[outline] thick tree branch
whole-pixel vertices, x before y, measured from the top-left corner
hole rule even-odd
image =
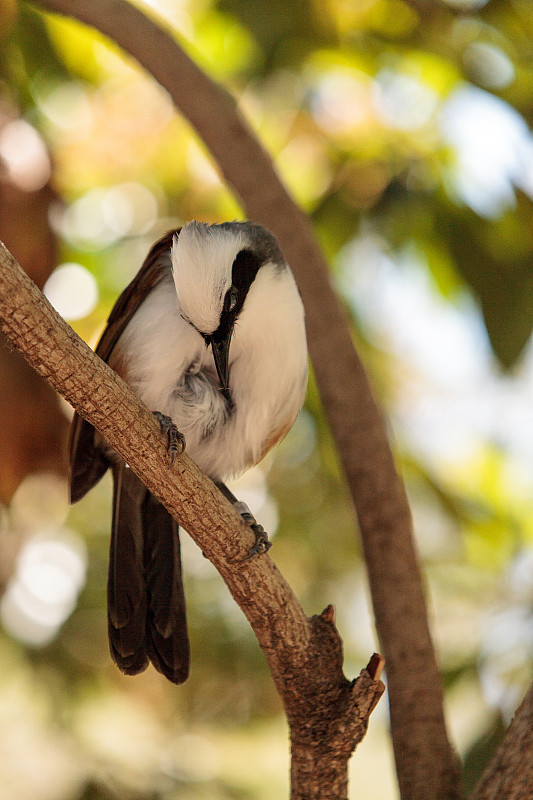
[[[530,800],[533,792],[533,686],[532,684],[517,711],[502,743],[484,773],[470,800]]]
[[[0,326],[5,335],[42,377],[68,400],[82,416],[90,421],[122,456],[150,490],[181,523],[218,570],[249,621],[264,652],[289,719],[294,765],[293,797],[339,800],[346,797],[347,765],[351,753],[366,732],[368,718],[385,687],[379,679],[383,661],[376,655],[354,683],[347,680],[342,671],[342,643],[334,625],[333,611],[329,606],[322,615],[308,619],[285,581],[268,555],[246,559],[253,538],[249,528],[212,483],[184,453],[171,468],[159,429],[150,412],[122,380],[94,354],[54,310],[0,242]]]
[[[234,100],[195,66],[172,37],[124,0],[35,0],[41,8],[69,15],[96,27],[137,59],[164,87],[210,149],[225,178],[241,198],[249,217],[265,224],[278,236],[283,250],[296,275],[306,309],[310,351],[321,396],[341,458],[358,515],[373,600],[377,629],[387,664],[393,742],[402,797],[411,800],[451,800],[461,796],[458,766],[447,736],[442,707],[442,691],[429,629],[423,587],[412,536],[412,523],[403,485],[396,472],[383,420],[377,408],[364,371],[353,346],[347,320],[331,286],[328,269],[311,232],[308,221],[287,194],[269,158],[237,110]]]

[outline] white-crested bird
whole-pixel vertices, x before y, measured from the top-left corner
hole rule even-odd
[[[290,430],[304,400],[307,378],[307,354],[303,306],[291,271],[274,237],[260,225],[249,222],[230,222],[212,225],[195,221],[165,235],[153,246],[136,277],[121,294],[112,311],[96,351],[123,378],[158,417],[172,453],[185,441],[188,454],[238,508],[257,534],[257,553],[265,543],[261,528],[223,484],[255,464]],[[108,626],[111,655],[125,674],[138,674],[151,663],[175,684],[188,678],[189,650],[177,523],[88,422],[75,415],[71,433],[71,502],[81,499],[111,467],[114,481],[113,513],[108,583]]]

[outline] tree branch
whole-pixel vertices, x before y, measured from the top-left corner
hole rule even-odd
[[[346,796],[348,758],[364,735],[370,714],[385,688],[379,679],[384,660],[375,655],[356,681],[348,682],[342,671],[342,643],[336,630],[331,606],[318,617],[307,618],[287,583],[268,556],[246,559],[254,537],[233,507],[186,454],[179,456],[175,465],[170,467],[162,438],[153,416],[126,384],[92,352],[56,312],[0,242],[0,327],[12,344],[18,348],[33,368],[106,438],[150,490],[188,532],[218,570],[249,621],[264,652],[288,716],[294,764],[293,798],[340,799]]]
[[[517,711],[502,743],[484,773],[470,800],[530,800],[532,795],[533,779],[533,762],[532,758],[533,746],[533,684],[529,689]]]
[[[275,233],[296,275],[306,309],[310,352],[321,396],[341,458],[358,515],[379,638],[387,663],[392,732],[401,796],[410,800],[453,800],[461,796],[459,772],[455,756],[448,740],[443,714],[441,685],[429,629],[422,581],[413,542],[411,517],[403,485],[394,466],[383,419],[376,406],[363,367],[354,349],[347,320],[331,286],[328,268],[311,232],[310,225],[285,190],[269,158],[241,116],[233,99],[196,67],[170,35],[124,0],[35,0],[41,8],[75,17],[109,36],[142,64],[170,94],[174,102],[200,135],[215,158],[225,178],[241,198],[249,217],[262,223]]]

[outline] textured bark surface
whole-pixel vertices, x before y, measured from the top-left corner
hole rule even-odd
[[[247,559],[254,537],[247,525],[211,482],[184,453],[170,466],[163,438],[151,413],[121,379],[94,354],[54,310],[0,242],[0,324],[5,336],[20,350],[31,366],[73,405],[81,416],[89,420],[121,455],[149,489],[188,532],[219,571],[249,621],[264,652],[288,716],[294,761],[307,767],[294,771],[293,798],[345,798],[348,758],[365,733],[369,716],[385,687],[379,679],[383,660],[375,656],[357,680],[350,683],[342,673],[342,644],[335,627],[331,606],[320,616],[308,619],[271,559],[267,555]],[[329,794],[331,785],[345,788],[335,795]]]
[[[284,189],[271,161],[239,113],[234,99],[201,72],[167,33],[124,0],[36,0],[41,8],[69,15],[94,26],[114,40],[141,63],[169,93],[178,109],[183,113],[206,143],[226,180],[240,196],[249,218],[259,221],[275,233],[294,272],[306,307],[309,346],[318,386],[344,468],[359,519],[379,637],[387,665],[392,734],[401,793],[405,800],[454,800],[462,795],[457,760],[449,742],[442,709],[442,690],[428,624],[423,588],[413,543],[411,518],[403,486],[395,470],[383,420],[372,397],[367,378],[352,344],[347,320],[332,288],[328,268],[315,241],[308,222]]]
[[[481,779],[473,795],[471,800],[531,800],[533,796],[533,686],[532,684],[516,713],[503,741]]]

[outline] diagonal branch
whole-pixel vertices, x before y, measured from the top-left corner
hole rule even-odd
[[[429,628],[422,581],[413,542],[412,523],[404,488],[395,468],[382,417],[376,406],[363,368],[355,351],[346,317],[332,288],[328,268],[312,234],[309,223],[287,193],[267,155],[240,114],[233,99],[198,68],[179,47],[173,37],[124,0],[34,0],[41,8],[68,15],[95,27],[115,41],[140,62],[170,94],[175,104],[198,132],[217,161],[223,175],[242,200],[249,217],[260,222],[275,233],[296,275],[306,309],[310,352],[323,404],[340,454],[359,519],[379,638],[387,663],[392,735],[402,797],[411,800],[454,800],[462,795],[456,759],[448,740],[443,714],[441,685]]]
[[[472,796],[471,800],[530,800],[533,790],[533,760],[531,755],[533,751],[533,684],[527,692],[512,721],[502,743],[483,774],[481,779]]]
[[[153,493],[188,532],[219,571],[251,625],[264,652],[289,719],[294,765],[306,764],[308,770],[294,769],[293,797],[341,798],[346,796],[348,758],[365,734],[369,716],[385,688],[379,679],[383,660],[376,655],[354,683],[347,680],[342,671],[342,644],[335,627],[331,606],[319,616],[308,619],[273,562],[267,556],[245,559],[251,545],[251,532],[231,505],[185,453],[173,468],[168,465],[162,440],[152,415],[126,384],[72,331],[0,243],[0,327],[13,345],[18,348],[33,368],[109,441]]]
[[[342,671],[342,643],[336,630],[331,606],[317,617],[307,618],[287,583],[268,556],[247,559],[252,537],[249,529],[232,506],[186,454],[179,456],[173,468],[168,464],[163,441],[152,415],[126,384],[96,356],[55,311],[0,242],[0,326],[5,335],[42,377],[77,409],[79,414],[90,421],[122,456],[149,489],[183,525],[222,576],[249,621],[266,656],[274,680],[285,707],[291,731],[293,766],[293,797],[339,800],[346,796],[348,758],[366,731],[368,718],[385,688],[379,679],[384,660],[376,655],[354,683],[347,680]]]

